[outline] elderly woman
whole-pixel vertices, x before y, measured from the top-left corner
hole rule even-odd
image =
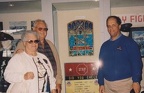
[[[38,45],[39,39],[39,38],[38,34],[34,31],[25,31],[25,33],[23,34],[21,39],[24,45],[25,49],[25,51],[21,53],[16,54],[12,57],[8,63],[8,64],[5,70],[4,75],[5,80],[11,83],[7,91],[7,93],[51,93],[56,93],[55,87],[56,88],[55,82],[55,78],[53,76],[53,72],[52,67],[50,63],[50,62],[46,56],[42,54],[37,52]]]

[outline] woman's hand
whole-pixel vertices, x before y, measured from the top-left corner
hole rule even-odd
[[[56,84],[56,87],[57,93],[61,93],[61,84]]]
[[[57,89],[54,89],[50,92],[53,93],[57,93],[56,90]]]
[[[34,73],[32,72],[28,72],[24,74],[24,79],[27,80],[35,78],[34,77]]]
[[[24,50],[23,49],[19,49],[15,52],[18,53],[22,53]]]

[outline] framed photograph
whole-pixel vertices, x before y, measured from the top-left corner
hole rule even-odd
[[[34,22],[36,21],[31,21],[31,30],[34,30],[32,29],[34,26]]]
[[[25,21],[10,21],[9,24],[9,29],[14,30],[26,30],[27,28],[27,22]]]
[[[141,53],[142,58],[143,56],[144,58],[144,27],[132,27],[130,33],[130,38],[131,36],[138,45]]]
[[[0,22],[0,31],[3,30],[3,22]]]

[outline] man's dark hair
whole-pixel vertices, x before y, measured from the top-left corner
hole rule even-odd
[[[120,24],[121,26],[121,19],[117,16],[109,16],[106,21],[106,26],[108,24],[108,20],[111,18],[115,18],[119,26]]]

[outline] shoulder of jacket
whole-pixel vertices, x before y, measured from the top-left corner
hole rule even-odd
[[[23,51],[22,53],[14,54],[11,58],[10,60],[16,60],[18,62],[22,62],[20,60],[26,59],[25,58],[26,56]]]
[[[55,46],[50,40],[46,40],[49,45],[51,48],[55,48]]]
[[[45,40],[48,42],[46,43],[53,44],[50,40]]]

